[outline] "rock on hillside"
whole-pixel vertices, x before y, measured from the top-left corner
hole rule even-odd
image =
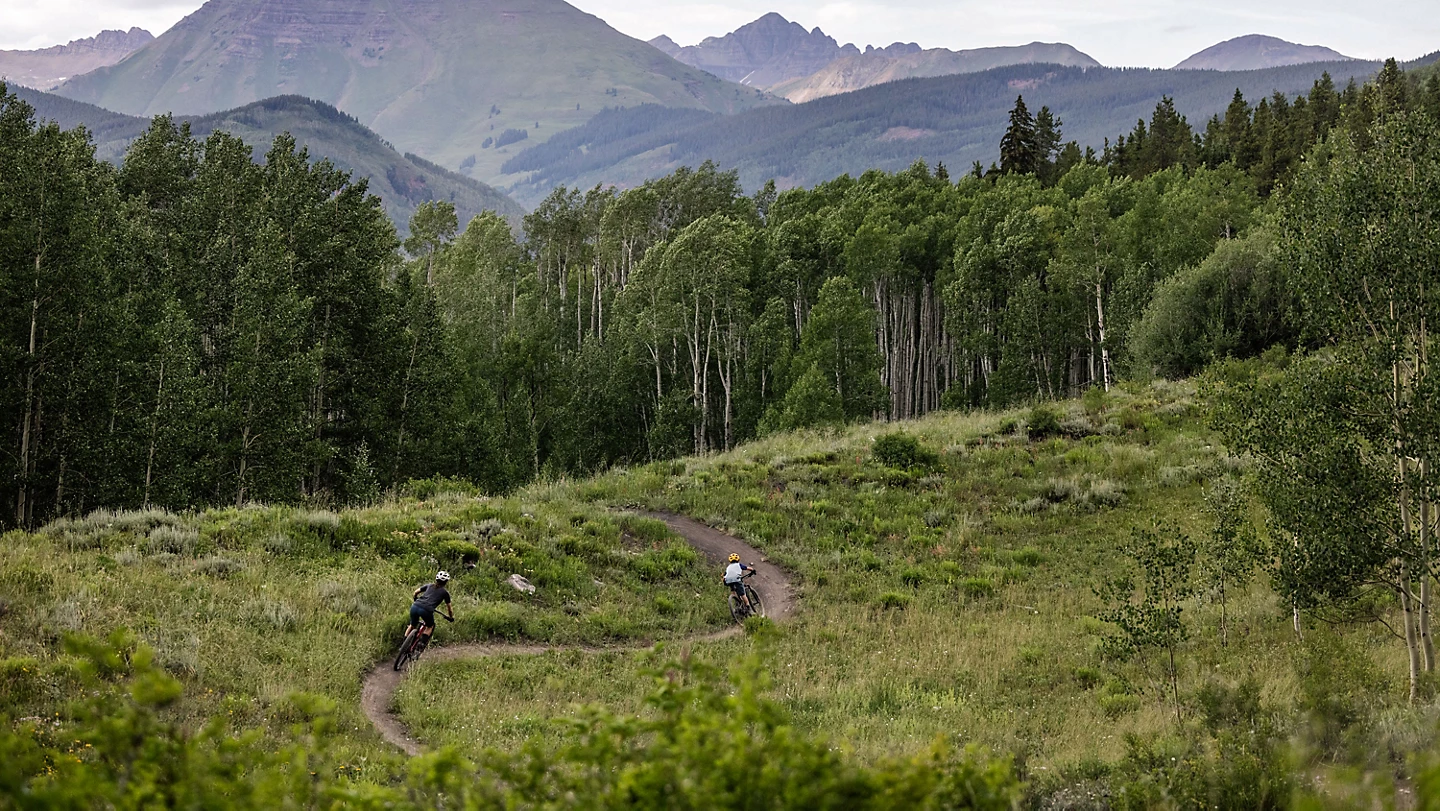
[[[117,63],[154,39],[150,32],[139,28],[132,28],[128,31],[106,30],[96,36],[72,41],[68,44],[30,51],[0,50],[0,76],[12,83],[40,90],[50,90],[69,78]]]
[[[645,103],[728,112],[777,101],[759,91],[732,84],[674,60],[560,0],[212,0],[122,63],[70,80],[56,90],[62,95],[128,114],[146,116],[167,112],[197,116],[280,95],[299,95],[333,104],[405,150],[422,154],[451,169],[466,165],[474,177],[488,180],[513,148],[495,146],[507,129],[531,144],[586,120],[607,106],[637,106]]]
[[[770,13],[722,37],[709,37],[696,46],[680,47],[665,35],[651,40],[650,44],[682,62],[728,80],[751,86],[764,88],[811,74],[837,59],[862,53],[852,44],[841,45],[818,28],[810,31],[776,13]]]
[[[1243,71],[1320,62],[1347,61],[1353,59],[1326,47],[1295,44],[1274,37],[1259,35],[1247,35],[1216,44],[1191,56],[1177,65],[1175,69],[1193,70]]]
[[[771,92],[797,103],[848,92],[900,79],[976,73],[1003,66],[1023,64],[1056,64],[1069,67],[1100,67],[1097,61],[1069,45],[1036,42],[1025,46],[999,47],[954,51],[943,49],[920,50],[917,46],[897,44],[885,49],[867,49],[866,53],[839,59],[812,75],[770,87]]]
[[[186,118],[195,137],[203,138],[216,131],[226,131],[241,138],[254,149],[256,158],[261,160],[277,135],[288,132],[317,160],[325,158],[357,178],[369,178],[369,192],[380,197],[388,215],[403,234],[417,205],[429,200],[445,200],[454,203],[462,226],[481,211],[495,210],[518,228],[525,211],[508,196],[478,181],[450,172],[410,154],[403,155],[370,130],[329,105],[298,97],[279,97],[211,115]],[[130,143],[150,125],[147,119],[127,116],[43,92],[17,87],[10,90],[36,110],[37,119],[57,122],[64,130],[85,125],[95,140],[98,157],[119,164]]]

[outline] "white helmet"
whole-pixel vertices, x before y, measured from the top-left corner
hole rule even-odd
[[[448,581],[451,579],[451,575],[446,571],[442,571],[444,570],[438,572],[435,578],[436,582],[443,583]]]

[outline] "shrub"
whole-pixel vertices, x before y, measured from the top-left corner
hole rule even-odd
[[[1113,720],[1136,711],[1141,707],[1140,699],[1136,696],[1125,694],[1118,695],[1104,695],[1100,697],[1099,702],[1101,708],[1106,717]]]
[[[938,454],[922,445],[917,437],[904,432],[893,432],[878,437],[875,441],[872,453],[875,460],[884,466],[902,469],[932,469],[939,466],[940,458]]]
[[[179,555],[193,555],[199,540],[198,531],[187,527],[160,525],[150,531],[143,546],[146,553],[153,555],[163,553]]]
[[[480,548],[468,541],[456,539],[449,539],[432,543],[431,552],[442,566],[452,568],[458,565],[474,564],[479,561],[481,554]]]
[[[252,608],[252,614],[257,621],[267,625],[281,632],[292,632],[298,628],[300,617],[299,613],[287,603],[279,600],[267,599],[254,604]]]
[[[261,547],[266,551],[274,555],[284,555],[288,554],[293,550],[294,544],[290,536],[282,532],[274,532],[266,535],[261,542]]]
[[[903,584],[912,588],[919,588],[926,581],[926,576],[924,570],[917,567],[909,567],[902,571],[900,578]]]
[[[1143,430],[1146,426],[1145,417],[1143,413],[1134,407],[1128,407],[1119,414],[1118,422],[1121,428],[1126,431],[1134,431]]]
[[[1059,413],[1054,407],[1041,405],[1030,410],[1026,422],[1026,430],[1028,438],[1032,440],[1040,440],[1063,435],[1063,429],[1061,425]]]
[[[908,607],[911,600],[911,596],[894,592],[887,592],[882,594],[877,598],[876,603],[881,609],[892,609],[903,610]]]

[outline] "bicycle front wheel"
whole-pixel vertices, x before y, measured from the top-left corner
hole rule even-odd
[[[394,665],[394,671],[401,671],[406,663],[414,658],[415,647],[418,641],[419,629],[412,628],[407,633],[400,646]]]

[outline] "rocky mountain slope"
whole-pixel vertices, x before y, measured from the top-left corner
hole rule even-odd
[[[121,64],[67,81],[57,93],[131,115],[147,116],[168,111],[197,116],[280,95],[300,95],[333,104],[405,150],[423,154],[452,169],[464,166],[474,178],[488,179],[522,139],[533,143],[586,120],[605,107],[651,104],[729,112],[775,101],[759,91],[729,83],[672,59],[560,0],[212,0]]]
[[[812,75],[770,87],[771,92],[797,103],[848,92],[901,79],[973,73],[1007,65],[1026,64],[1054,64],[1073,67],[1100,67],[1097,61],[1069,45],[1035,42],[1025,46],[999,47],[954,51],[944,49],[906,50],[900,44],[884,49],[869,49],[865,53],[839,59]]]
[[[818,28],[810,31],[776,13],[770,13],[722,37],[709,37],[697,45],[681,47],[665,36],[650,40],[650,44],[682,62],[728,80],[755,87],[767,88],[787,81],[807,76],[844,57],[861,55],[861,51],[852,44],[841,45]]]
[[[1176,65],[1174,69],[1193,70],[1241,71],[1320,62],[1343,61],[1351,58],[1326,47],[1295,44],[1278,38],[1260,35],[1248,35],[1222,42],[1198,52]]]
[[[496,210],[517,226],[525,211],[510,197],[475,180],[441,168],[411,154],[401,154],[373,132],[330,105],[298,97],[277,97],[215,114],[187,118],[195,135],[201,139],[216,131],[225,131],[240,137],[255,150],[256,159],[262,159],[277,135],[288,132],[308,149],[313,160],[325,158],[357,177],[369,178],[371,192],[381,198],[388,215],[403,233],[418,204],[431,200],[448,200],[455,205],[462,226],[482,210]],[[119,114],[95,106],[24,88],[11,88],[14,93],[35,108],[39,119],[55,121],[65,130],[82,125],[91,131],[99,157],[118,164],[130,143],[150,125],[147,119]]]
[[[41,90],[50,90],[69,78],[90,72],[99,68],[116,64],[155,38],[147,31],[136,27],[128,31],[106,30],[96,36],[72,41],[68,44],[36,50],[0,50],[0,76],[11,83]]]
[[[1046,63],[1083,67],[1098,67],[1098,62],[1068,45],[1040,43],[1014,47],[995,47],[969,50],[923,49],[916,43],[895,43],[882,49],[868,44],[863,52],[853,44],[840,45],[818,27],[811,31],[773,12],[724,36],[707,38],[698,45],[682,47],[664,35],[649,43],[677,60],[732,81],[761,88],[797,103],[856,90],[899,79],[971,73],[1012,64]]]

